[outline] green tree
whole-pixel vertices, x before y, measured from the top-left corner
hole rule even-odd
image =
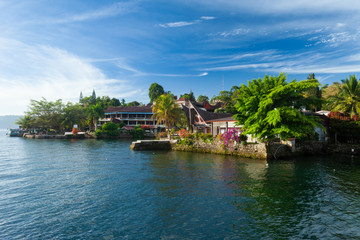
[[[82,91],[81,93],[80,91],[79,103],[82,103],[83,97]]]
[[[195,97],[192,91],[189,92],[191,93],[185,93],[182,95],[180,95],[180,98],[183,98],[192,102],[195,102]]]
[[[27,115],[23,116],[25,117],[21,117],[14,123],[16,124],[23,128],[29,128],[33,127],[34,123],[34,121],[35,119],[31,116],[27,114]]]
[[[149,88],[149,93],[150,103],[153,103],[160,95],[164,94],[164,90],[162,86],[156,83],[152,83]]]
[[[167,127],[168,132],[168,136],[171,140],[170,129],[170,128],[174,126],[179,119],[181,119],[181,114],[183,111],[178,106],[173,95],[174,94],[164,94],[160,96],[159,96],[154,105],[153,104],[152,112],[154,113],[152,117],[153,118],[157,119],[157,126],[162,123]]]
[[[97,120],[102,117],[104,117],[104,109],[100,102],[95,105],[90,105],[87,109],[88,123],[90,127],[94,127],[95,131],[97,130]]]
[[[80,104],[76,104],[68,103],[67,104],[64,109],[64,112],[62,124],[63,128],[70,130],[73,128],[74,124],[77,124],[79,128],[82,128],[86,126],[87,122],[86,108],[82,107]]]
[[[30,100],[30,103],[28,107],[29,110],[25,112],[25,115],[34,120],[32,122],[32,127],[47,128],[51,129],[60,130],[61,128],[62,119],[64,112],[64,105],[61,99],[59,99],[54,102],[48,101],[44,98],[40,100]]]
[[[315,112],[320,110],[322,109],[322,105],[324,101],[322,98],[322,96],[324,89],[325,89],[329,86],[327,84],[323,85],[321,85],[315,77],[315,75],[313,72],[311,75],[310,73],[307,79],[310,80],[312,79],[317,81],[319,86],[311,88],[306,91],[305,90],[305,95],[308,99],[308,101],[309,105],[305,107]]]
[[[121,104],[119,105],[123,106],[127,106],[126,105],[125,99],[121,99]]]
[[[360,86],[359,82],[356,78],[356,75],[350,75],[349,78],[344,79],[346,80],[341,80],[342,84],[340,86],[339,84],[335,85],[338,91],[338,94],[329,97],[329,100],[332,102],[331,105],[333,111],[339,111],[350,114],[351,117],[360,113]]]
[[[115,107],[120,106],[120,102],[119,99],[116,98],[112,98],[109,103],[109,106],[114,106]]]
[[[212,97],[211,102],[214,103],[215,101],[219,101],[223,103],[224,104],[222,108],[223,109],[218,109],[217,112],[232,113],[236,113],[235,104],[236,103],[234,97],[235,99],[235,95],[236,91],[233,91],[233,90],[237,88],[233,87],[232,86],[232,91],[225,91],[220,91],[219,95],[217,96]]]
[[[139,106],[142,104],[136,101],[132,101],[132,102],[126,104],[126,106]]]
[[[264,79],[254,79],[248,82],[248,86],[243,84],[237,91],[236,106],[237,113],[235,117],[239,124],[243,126],[246,134],[250,134],[263,140],[270,140],[278,136],[282,139],[287,139],[293,137],[298,138],[302,138],[312,133],[315,127],[319,125],[319,119],[316,117],[310,117],[305,115],[300,112],[303,106],[307,105],[309,100],[304,96],[304,92],[311,88],[319,86],[318,81],[311,79],[298,82],[294,80],[289,83],[286,82],[286,75],[281,73],[278,77],[265,75]]]
[[[196,101],[201,103],[205,101],[209,101],[209,97],[205,95],[199,95],[197,99],[198,100]]]

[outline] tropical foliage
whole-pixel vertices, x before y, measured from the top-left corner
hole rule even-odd
[[[309,105],[309,99],[304,96],[304,92],[319,85],[318,81],[313,79],[304,80],[299,82],[294,80],[289,83],[286,80],[286,75],[282,74],[278,76],[271,76],[265,75],[264,79],[254,79],[248,82],[248,86],[243,84],[236,92],[237,97],[235,106],[237,111],[235,118],[239,124],[243,125],[246,134],[252,135],[264,140],[275,139],[278,135],[281,139],[285,139],[293,137],[300,138],[307,136],[319,124],[317,117],[309,117],[302,114],[300,110],[305,106]]]
[[[350,77],[346,79],[341,81],[343,83],[341,84],[336,84],[335,87],[337,88],[338,92],[337,94],[329,97],[329,99],[331,103],[332,110],[337,111],[338,111],[350,114],[351,117],[360,113],[360,85],[358,80],[357,80],[355,75],[350,75]]]
[[[157,98],[163,94],[164,94],[164,90],[162,86],[156,83],[152,83],[149,88],[149,93],[150,103],[153,103]]]
[[[181,119],[181,114],[183,114],[183,112],[178,106],[176,103],[174,96],[171,94],[164,94],[160,96],[159,96],[153,106],[152,111],[154,113],[152,117],[153,118],[157,119],[157,126],[161,123],[165,125],[168,131],[168,135],[170,139],[171,137],[170,132],[170,128],[174,126],[179,119]]]

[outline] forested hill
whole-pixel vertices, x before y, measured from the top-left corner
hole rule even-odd
[[[19,117],[22,117],[18,115],[6,115],[4,116],[0,116],[0,129],[6,129],[11,127],[12,128],[16,128],[19,126],[14,123],[18,120]]]

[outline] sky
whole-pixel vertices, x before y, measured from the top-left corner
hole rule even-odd
[[[31,99],[39,100],[43,97],[50,101],[61,99],[65,102],[77,102],[81,92],[88,97],[94,89],[98,96],[109,96],[129,101],[149,102],[148,91],[150,84],[156,82],[177,96],[193,91],[196,97],[200,95],[215,96],[222,90],[230,90],[232,86],[244,84],[249,80],[267,75],[277,75],[281,72],[286,73],[289,81],[294,79],[301,80],[306,79],[309,73],[314,73],[321,84],[327,84],[347,78],[352,74],[360,75],[360,13],[360,1],[346,0],[303,0],[299,1],[277,0],[272,1],[262,0],[243,1],[235,0],[141,0],[128,1],[102,0],[16,0],[0,0],[0,115],[24,114]]]

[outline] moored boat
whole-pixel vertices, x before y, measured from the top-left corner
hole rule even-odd
[[[22,129],[8,129],[7,133],[5,134],[11,137],[22,137],[25,132],[26,134],[26,130]]]

